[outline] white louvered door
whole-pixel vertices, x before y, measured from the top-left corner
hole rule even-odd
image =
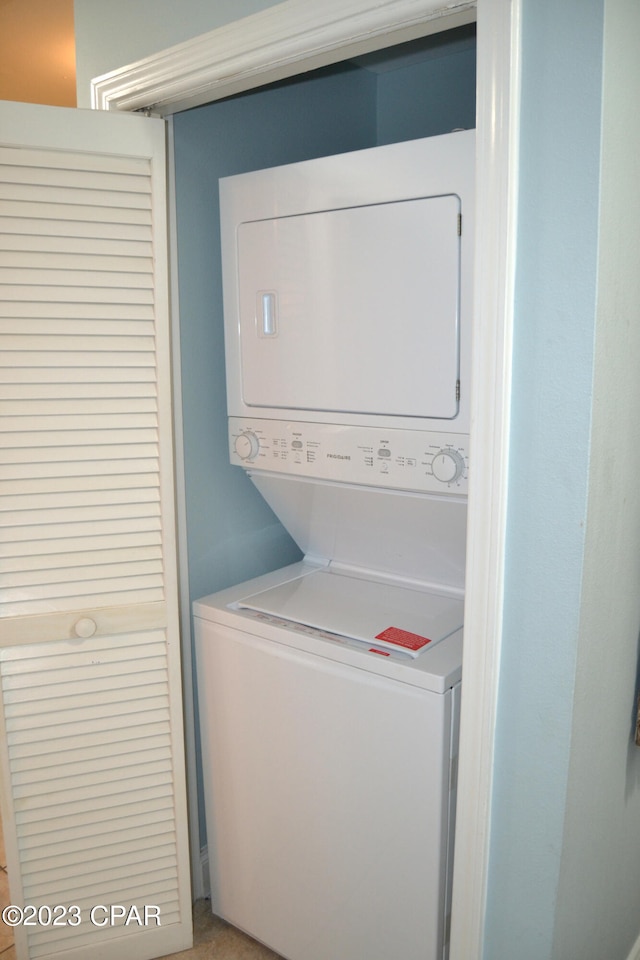
[[[173,490],[163,122],[140,117],[0,103],[0,711],[0,756],[2,808],[12,899],[32,920],[15,928],[18,957],[75,960],[143,960],[186,948],[192,939],[183,749]]]

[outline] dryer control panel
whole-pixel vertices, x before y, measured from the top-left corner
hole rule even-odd
[[[230,417],[229,421],[230,461],[245,468],[286,474],[294,476],[432,493],[467,495],[468,469],[468,435],[403,429],[386,429],[328,424]]]

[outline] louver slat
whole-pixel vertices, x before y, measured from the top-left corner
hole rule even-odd
[[[0,245],[0,431],[2,435],[0,494],[0,547],[5,575],[0,592],[0,616],[32,613],[164,599],[163,570],[155,542],[139,535],[161,530],[159,506],[158,411],[154,316],[150,164],[138,159],[96,157],[55,152],[1,148],[0,157],[0,234],[10,238]],[[70,545],[80,561],[59,561]]]
[[[7,409],[13,398],[34,402],[41,398],[43,402],[58,400],[70,401],[80,397],[86,400],[81,407],[87,411],[87,405],[96,397],[110,399],[118,389],[115,384],[107,390],[98,386],[94,379],[90,388],[78,383],[66,383],[56,388],[55,382],[52,378],[46,391],[35,383],[31,383],[27,386],[22,383],[6,383],[3,391],[7,396]],[[99,336],[137,337],[142,346],[153,332],[153,327],[145,320],[91,320],[93,335],[95,339],[85,346],[94,347],[108,340],[98,341]],[[15,333],[14,327],[19,326],[22,336],[46,336],[50,333],[51,321],[32,317],[28,319],[22,317],[12,321],[0,319],[0,335],[9,336]],[[67,320],[69,342],[77,332],[84,334],[88,325],[86,320]],[[148,388],[143,388],[138,384],[127,383],[125,401],[134,396],[152,395]]]
[[[127,253],[115,244],[112,253],[102,250],[92,255],[87,242],[77,245],[78,249],[70,250],[68,241],[63,250],[56,248],[50,251],[39,237],[36,245],[35,238],[31,238],[32,242],[29,248],[34,259],[27,269],[116,271],[149,273],[151,266],[148,252],[145,260],[141,254]],[[7,266],[19,269],[24,269],[24,239],[22,249],[16,243],[6,249],[5,258]]]
[[[63,239],[57,235],[33,235],[17,232],[17,224],[10,225],[5,222],[3,226],[7,231],[0,236],[0,250],[5,250],[9,252],[31,250],[38,254],[62,256],[79,255],[83,256],[98,255],[112,255],[121,258],[152,258],[152,248],[149,242],[131,240],[89,237],[67,237]],[[22,221],[21,228],[25,226]]]
[[[33,168],[41,170],[41,180],[48,172],[60,168],[64,177],[65,171],[73,171],[75,175],[89,171],[96,171],[102,174],[116,173],[131,176],[135,175],[144,177],[148,176],[148,161],[143,158],[110,156],[106,159],[104,155],[87,153],[77,154],[64,152],[56,150],[36,149],[21,147],[19,155],[13,147],[0,147],[0,164],[4,165],[5,169],[13,171],[22,167]]]
[[[35,284],[46,288],[50,286],[69,289],[77,286],[81,295],[86,288],[109,287],[120,288],[129,292],[137,288],[150,288],[151,282],[149,274],[134,271],[120,272],[112,269],[112,258],[105,258],[101,270],[86,268],[82,262],[77,264],[78,269],[72,270],[57,268],[49,269],[40,267],[36,257],[32,255],[32,264],[27,268],[12,266],[11,271],[12,286],[0,288],[0,293],[4,296],[5,290],[9,291],[9,299],[17,286]],[[50,295],[58,300],[58,290],[52,290]],[[123,294],[123,300],[128,295]],[[23,298],[20,291],[19,298]]]
[[[62,248],[72,250],[77,237],[98,242],[102,240],[118,243],[119,252],[125,253],[120,241],[148,243],[149,234],[148,223],[141,225],[134,223],[124,224],[121,218],[113,223],[102,222],[100,232],[100,237],[96,238],[95,226],[90,222],[75,220],[71,216],[58,220],[53,217],[49,220],[35,218],[31,221],[23,215],[11,212],[6,204],[0,204],[0,213],[2,217],[2,229],[9,235],[33,235],[39,237],[64,237],[69,239],[70,246]],[[49,248],[36,245],[32,247],[38,250]]]
[[[0,183],[0,202],[5,201],[13,203],[26,202],[26,203],[41,202],[45,203],[50,201],[71,206],[76,205],[101,207],[108,205],[115,208],[129,210],[150,209],[150,198],[142,192],[134,193],[86,189],[75,186],[69,187],[53,185]],[[55,191],[55,197],[52,196],[52,187]]]
[[[46,221],[71,221],[83,224],[95,224],[98,219],[97,214],[98,210],[103,223],[114,225],[114,229],[112,233],[104,232],[115,237],[119,236],[120,232],[115,225],[150,228],[151,224],[151,212],[136,208],[112,208],[105,206],[98,208],[79,202],[85,198],[77,197],[78,203],[65,205],[56,202],[52,194],[52,202],[0,199],[0,216],[10,218],[31,219],[35,222],[30,229],[37,230],[39,221],[43,220],[43,231],[47,230]],[[134,235],[142,239],[149,239],[149,230],[126,230],[121,231],[128,240]],[[84,226],[84,233],[80,232],[83,228],[68,227],[73,235],[84,235],[95,236],[96,231]],[[50,223],[49,230],[54,225]]]
[[[67,303],[34,301],[31,297],[20,301],[0,301],[0,318],[16,321],[34,319],[54,320],[58,319],[71,320],[78,318],[82,320],[92,320],[103,319],[114,322],[113,309],[110,305],[98,302],[88,303]],[[120,319],[137,321],[154,319],[154,305],[121,304],[118,312]],[[0,227],[5,225],[0,220]],[[19,329],[23,331],[22,322]]]
[[[111,304],[116,311],[124,304],[130,303],[144,305],[153,303],[153,295],[151,290],[143,289],[125,289],[124,281],[119,288],[108,285],[112,278],[104,278],[104,286],[87,286],[73,285],[73,280],[66,286],[45,285],[33,286],[29,282],[21,284],[3,283],[0,293],[3,299],[22,301],[29,295],[34,299],[47,303],[56,301],[64,303],[90,303]]]

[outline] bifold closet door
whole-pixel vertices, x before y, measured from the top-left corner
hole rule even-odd
[[[19,958],[145,960],[190,946],[191,928],[175,549],[166,245],[164,123],[144,117],[3,103],[0,110],[0,744],[2,810],[12,897],[17,907],[16,945]]]

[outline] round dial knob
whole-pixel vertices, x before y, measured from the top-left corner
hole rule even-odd
[[[439,481],[445,483],[451,483],[456,481],[462,476],[464,469],[464,459],[458,451],[447,448],[437,452],[432,461],[432,469],[434,477]]]
[[[259,452],[260,448],[260,442],[256,434],[251,431],[245,431],[235,438],[234,447],[235,451],[242,460],[251,460],[255,458]]]

